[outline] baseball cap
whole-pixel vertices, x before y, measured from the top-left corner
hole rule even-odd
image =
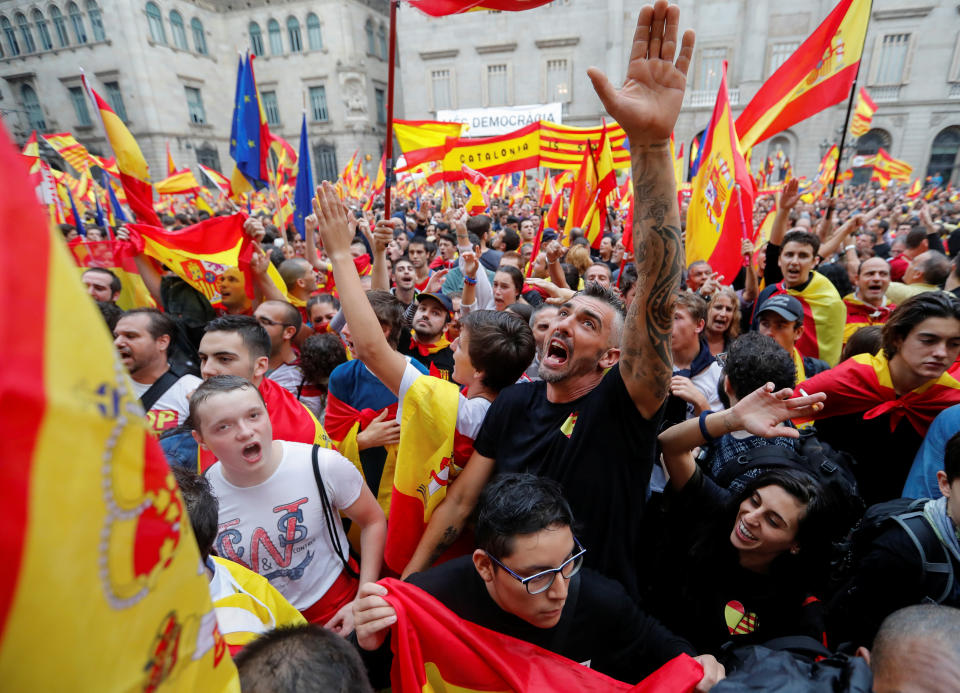
[[[418,303],[422,302],[424,298],[432,298],[441,304],[447,311],[449,313],[453,313],[453,305],[451,299],[447,296],[441,293],[431,293],[423,292],[416,295],[416,300]]]
[[[757,312],[758,315],[766,311],[772,311],[778,314],[784,318],[791,321],[796,321],[802,324],[803,320],[803,308],[801,302],[790,294],[779,294],[769,298],[760,305]]]

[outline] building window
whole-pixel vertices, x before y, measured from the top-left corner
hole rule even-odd
[[[296,17],[290,16],[287,20],[288,37],[290,45],[291,52],[302,52],[302,41],[299,21]]]
[[[933,141],[927,173],[928,177],[939,175],[942,179],[941,184],[955,183],[956,174],[960,169],[960,127],[952,126],[940,132]]]
[[[771,46],[770,62],[768,74],[772,75],[786,60],[792,56],[799,46],[799,42],[789,42],[785,43],[776,43]]]
[[[191,21],[191,28],[193,36],[194,46],[196,52],[202,55],[207,55],[208,51],[205,36],[204,26],[199,18],[193,18]]]
[[[371,55],[377,55],[374,33],[374,27],[372,19],[368,19],[365,24],[365,31],[367,46],[367,53]]]
[[[504,64],[487,65],[486,75],[487,79],[487,106],[503,106],[508,105],[508,66]]]
[[[23,39],[25,52],[30,53],[36,52],[36,45],[26,16],[18,12],[15,18]]]
[[[280,125],[280,118],[278,102],[276,92],[261,92],[261,99],[267,122],[271,126],[276,126]]]
[[[197,163],[217,171],[220,171],[220,163],[218,151],[211,145],[206,143],[196,148]]]
[[[174,10],[169,13],[169,18],[174,45],[181,50],[189,50],[183,20],[181,15],[178,11]]]
[[[259,57],[264,55],[264,49],[261,29],[256,22],[252,22],[247,26],[251,44],[251,51],[255,56]]]
[[[374,92],[375,94],[375,100],[377,119],[377,125],[387,125],[387,116],[386,97],[385,90],[380,88],[375,88]]]
[[[40,44],[43,50],[52,50],[53,46],[52,40],[46,20],[41,10],[35,9],[32,14],[34,23],[37,29],[37,33],[39,38]]]
[[[69,93],[79,125],[85,127],[91,127],[92,123],[87,104],[87,100],[83,88],[79,86],[69,87]]]
[[[163,45],[167,44],[162,17],[159,7],[153,2],[146,3],[146,11],[151,39],[155,42]]]
[[[726,48],[704,48],[701,53],[701,64],[698,71],[698,75],[697,90],[716,91],[719,87],[722,71],[722,64],[726,57]]]
[[[20,54],[20,49],[15,30],[7,17],[0,17],[0,26],[2,29],[6,39],[7,45],[12,56],[16,56]]]
[[[388,53],[387,36],[385,26],[381,24],[378,30],[378,41],[380,52],[380,57],[384,60],[388,60]]]
[[[271,54],[274,55],[283,55],[283,50],[281,33],[279,24],[274,18],[268,21],[268,32]]]
[[[118,82],[105,82],[104,84],[106,91],[107,100],[115,113],[123,122],[127,122],[128,118]]]
[[[309,88],[309,94],[313,121],[322,122],[328,121],[329,119],[325,90],[325,86],[314,86]]]
[[[202,99],[202,94],[198,88],[186,86],[185,91],[188,108],[188,112],[190,121],[197,124],[204,124],[206,121],[205,116],[205,112]]]
[[[451,69],[431,70],[431,81],[433,100],[433,110],[436,111],[452,108]]]
[[[310,50],[322,50],[323,46],[322,37],[322,33],[320,21],[316,14],[312,13],[307,16],[307,22],[308,44]]]
[[[87,0],[86,6],[92,29],[95,41],[102,41],[106,40],[105,30],[102,19],[102,13],[95,0]]]
[[[87,37],[82,14],[76,3],[72,2],[68,6],[68,12],[76,39],[79,44],[83,44],[87,42]]]
[[[332,145],[316,145],[314,148],[315,172],[316,174],[315,179],[317,182],[325,180],[334,181],[338,180],[339,172],[337,167],[336,150]]]
[[[547,102],[558,102],[565,103],[571,101],[570,77],[570,67],[568,59],[551,59],[546,61],[546,85],[547,89],[546,98]]]
[[[883,36],[880,48],[880,57],[875,78],[872,83],[879,85],[894,85],[903,83],[905,69],[910,41],[910,34],[891,34]]]
[[[45,131],[47,127],[44,115],[35,90],[29,84],[21,84],[21,97],[24,108],[26,112],[29,126],[31,129],[41,132]]]
[[[60,46],[65,47],[70,45],[69,39],[64,18],[60,10],[55,6],[50,6],[50,13]]]

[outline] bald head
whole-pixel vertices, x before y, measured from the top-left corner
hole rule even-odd
[[[307,260],[300,258],[290,258],[282,262],[278,269],[280,275],[287,287],[288,291],[291,290],[296,283],[311,267]]]
[[[874,676],[874,693],[957,691],[960,678],[960,609],[935,605],[916,605],[896,611],[884,620],[875,639],[869,659]]]

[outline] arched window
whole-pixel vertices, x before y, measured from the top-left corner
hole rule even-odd
[[[310,50],[320,50],[323,48],[322,41],[322,34],[320,21],[316,14],[310,13],[307,17],[308,44]]]
[[[268,22],[268,33],[270,45],[270,50],[272,55],[281,55],[283,51],[281,32],[279,23],[274,19],[270,19]]]
[[[196,52],[202,55],[206,55],[208,53],[203,24],[200,19],[194,17],[191,21],[191,28],[193,36],[194,45]]]
[[[387,36],[385,26],[381,24],[379,27],[377,36],[380,53],[379,54],[383,60],[388,60],[388,55]]]
[[[85,27],[83,21],[83,16],[79,8],[75,2],[71,2],[68,6],[68,12],[76,39],[79,44],[83,44],[87,42],[87,37]]]
[[[158,6],[152,2],[148,2],[145,7],[148,20],[149,29],[151,38],[154,42],[166,45],[167,44],[161,11]]]
[[[22,37],[23,38],[24,48],[27,53],[31,53],[36,52],[36,45],[26,16],[21,13],[17,13],[15,17],[18,26]]]
[[[302,52],[302,44],[300,27],[300,23],[296,17],[290,16],[287,20],[288,35],[291,52]]]
[[[178,48],[184,50],[189,50],[182,17],[178,11],[174,10],[169,13],[169,18],[174,45]]]
[[[35,90],[29,85],[25,83],[21,85],[21,97],[23,105],[27,115],[29,126],[32,130],[36,130],[42,132],[47,128],[44,115]],[[7,21],[4,17],[2,21]]]
[[[87,0],[86,6],[92,29],[95,41],[102,41],[106,40],[105,30],[102,19],[102,13],[95,0]]]
[[[928,176],[939,176],[941,185],[952,183],[956,184],[960,176],[960,126],[951,126],[940,132],[933,141],[927,173]]]
[[[367,53],[371,55],[376,55],[376,47],[374,33],[374,27],[372,19],[368,19],[365,24],[365,30],[367,45]]]
[[[51,5],[49,10],[56,33],[59,44],[62,48],[70,45],[64,17],[58,7]]]
[[[36,27],[42,49],[45,50],[50,50],[53,48],[53,44],[46,20],[41,10],[35,9],[32,14],[33,20]]]
[[[263,42],[261,30],[258,23],[254,22],[250,22],[248,29],[251,45],[251,50],[254,55],[258,57],[262,56],[264,52]]]
[[[15,30],[11,23],[7,17],[0,17],[0,26],[1,27],[6,39],[7,45],[12,56],[16,56],[20,54],[20,49]]]
[[[887,131],[879,128],[873,128],[865,134],[857,139],[856,148],[856,154],[868,156],[876,154],[881,147],[889,150],[892,144],[892,137]]]

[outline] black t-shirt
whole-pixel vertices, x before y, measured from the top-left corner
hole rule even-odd
[[[529,642],[580,663],[590,662],[591,668],[620,680],[635,683],[680,653],[696,654],[688,642],[665,629],[661,624],[637,607],[619,584],[585,568],[569,583],[570,591],[561,621],[553,628],[539,628],[501,609],[490,596],[470,557],[463,556],[409,577],[407,581],[432,595],[460,617],[494,631]]]
[[[639,594],[637,570],[640,526],[656,449],[656,437],[663,408],[649,421],[639,413],[625,386],[619,367],[615,364],[592,391],[574,402],[552,403],[547,400],[546,382],[522,383],[505,388],[491,406],[473,446],[478,453],[495,460],[495,473],[526,472],[551,478],[559,482],[574,514],[578,537],[586,550],[585,563],[606,576],[620,581],[630,595],[637,598]]]

